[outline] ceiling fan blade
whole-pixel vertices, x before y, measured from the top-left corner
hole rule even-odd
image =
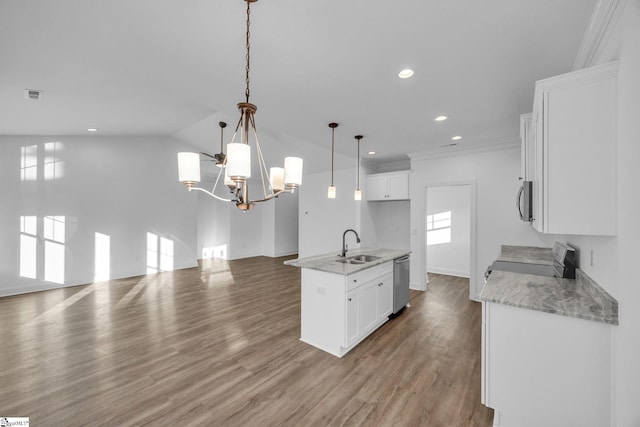
[[[204,152],[200,152],[200,154],[207,156],[215,160],[217,160],[217,159],[214,155],[210,155],[210,154]]]

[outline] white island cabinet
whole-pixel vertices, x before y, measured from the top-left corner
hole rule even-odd
[[[387,321],[393,307],[393,263],[391,261],[346,276],[327,272],[303,268],[301,290],[301,340],[336,356],[341,357],[381,325]]]
[[[394,260],[408,255],[411,251],[379,248],[361,248],[349,251],[344,259],[334,253],[285,261],[285,265],[301,268],[301,333],[300,340],[338,357],[343,356],[388,320],[394,309]],[[367,258],[365,260],[353,258]]]

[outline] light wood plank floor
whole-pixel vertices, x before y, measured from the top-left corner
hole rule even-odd
[[[132,425],[179,426],[491,426],[493,412],[480,404],[480,304],[468,301],[468,280],[430,274],[430,291],[411,293],[411,307],[389,322],[340,360],[299,341],[300,303],[300,270],[282,265],[285,258],[258,257],[239,261],[205,260],[201,267],[0,299],[0,416],[27,416],[33,426],[127,426]]]

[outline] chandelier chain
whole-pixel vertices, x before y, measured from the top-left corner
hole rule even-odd
[[[249,75],[250,69],[250,5],[251,1],[247,0],[247,9],[246,32],[246,88],[245,90],[246,102],[249,103],[250,89],[250,79]]]

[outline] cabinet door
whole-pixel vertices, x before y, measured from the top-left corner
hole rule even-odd
[[[616,209],[616,177],[617,87],[617,74],[618,66],[616,62],[565,74],[536,82],[532,130],[535,147],[534,184],[534,220],[532,224],[537,231],[554,234],[601,235],[615,235]]]
[[[381,320],[389,316],[393,311],[393,275],[387,275],[378,282],[376,286],[377,290],[376,302],[377,306],[377,319]]]
[[[388,181],[386,176],[369,176],[367,180],[367,186],[366,190],[367,194],[367,200],[373,201],[382,200],[386,200],[386,196],[388,191]]]
[[[351,346],[354,342],[358,340],[361,335],[362,329],[360,325],[360,316],[359,312],[360,308],[360,301],[358,289],[353,289],[355,290],[346,293],[346,338],[345,347]]]
[[[545,143],[545,160],[547,164],[545,171],[546,188],[545,201],[545,232],[550,233],[605,235],[613,235],[615,219],[615,157],[616,101],[615,97],[616,85],[615,79],[603,79],[592,82],[560,90],[550,91],[545,98],[545,132],[547,137]]]
[[[378,322],[377,309],[377,303],[378,281],[362,286],[359,290],[358,304],[359,306],[359,321],[362,328],[362,333],[365,334],[372,330],[376,327]]]
[[[388,177],[388,185],[387,200],[404,200],[409,199],[408,188],[408,174],[404,173],[400,173],[402,174],[390,175]]]

